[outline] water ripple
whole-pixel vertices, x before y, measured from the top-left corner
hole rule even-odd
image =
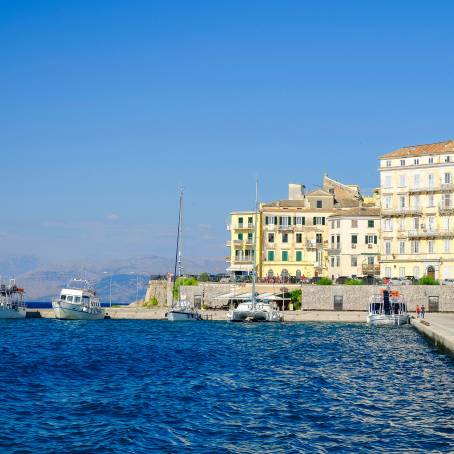
[[[97,453],[194,452],[200,453],[313,452],[454,452],[454,362],[434,349],[412,329],[369,329],[362,325],[326,324],[239,325],[224,323],[196,323],[176,324],[154,321],[61,322],[53,320],[28,320],[24,321],[0,321],[0,421],[0,451],[6,453]]]

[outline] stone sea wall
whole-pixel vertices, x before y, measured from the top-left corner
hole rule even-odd
[[[370,296],[381,291],[382,286],[359,286],[337,285],[328,286],[308,285],[302,285],[302,309],[312,311],[330,311],[334,310],[353,311],[366,311]],[[414,311],[417,304],[425,306],[427,311],[437,309],[441,312],[454,312],[454,286],[428,286],[410,285],[408,286],[395,286],[394,289],[402,293],[408,306],[409,311]],[[233,286],[232,284],[208,283],[200,283],[196,286],[181,286],[181,293],[189,300],[210,309],[227,308],[228,300],[220,300],[216,298],[221,295],[231,293],[239,294],[251,292],[251,284]],[[150,281],[145,301],[155,296],[162,308],[171,305],[171,295],[172,283],[165,281]],[[279,293],[282,289],[282,285],[260,284],[256,288],[259,293]],[[300,288],[298,285],[288,285],[284,287],[289,291]]]

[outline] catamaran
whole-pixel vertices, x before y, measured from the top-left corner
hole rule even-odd
[[[66,288],[62,289],[59,296],[52,301],[52,305],[56,319],[71,320],[97,320],[105,318],[105,311],[101,306],[100,300],[96,293],[87,280],[81,279],[72,279]]]
[[[181,294],[180,289],[178,285],[177,298],[175,298],[176,285],[178,278],[182,276],[182,236],[183,214],[183,190],[180,189],[178,226],[177,233],[177,239],[175,260],[174,277],[171,310],[165,314],[168,321],[180,321],[203,320],[193,303],[187,300],[186,296]]]
[[[371,326],[401,326],[409,323],[409,315],[407,311],[407,306],[402,295],[397,291],[391,289],[391,285],[388,281],[386,288],[382,290],[381,294],[372,295],[369,301],[369,312],[367,318],[367,324]]]
[[[24,289],[17,287],[15,280],[11,278],[9,285],[3,284],[0,285],[0,319],[26,318],[26,306],[23,300],[24,298]]]
[[[256,322],[279,322],[284,319],[277,309],[276,303],[273,301],[260,300],[257,296],[256,289],[256,273],[257,265],[256,261],[257,251],[257,236],[254,232],[254,244],[253,257],[254,263],[252,269],[252,285],[251,300],[240,303],[236,308],[229,311],[228,316],[229,320],[233,322],[243,322],[247,321]],[[256,182],[256,192],[255,215],[254,227],[257,225],[258,213],[258,182]]]

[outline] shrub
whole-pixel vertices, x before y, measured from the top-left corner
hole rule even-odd
[[[152,297],[150,300],[144,303],[143,307],[148,308],[150,308],[155,307],[159,305],[159,303],[156,297]]]
[[[363,285],[364,283],[363,281],[359,279],[355,279],[351,278],[352,279],[348,279],[345,281],[345,285]]]
[[[332,280],[326,277],[321,277],[316,283],[316,285],[332,285]]]
[[[429,276],[423,276],[423,277],[419,279],[418,284],[421,285],[439,285],[439,281],[435,280],[433,277]]]

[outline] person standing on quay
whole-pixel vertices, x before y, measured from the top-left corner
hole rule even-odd
[[[421,310],[419,306],[420,305],[416,305],[416,312],[417,318],[420,318],[420,314]]]
[[[421,318],[424,319],[425,317],[425,307],[423,304],[421,307]]]

